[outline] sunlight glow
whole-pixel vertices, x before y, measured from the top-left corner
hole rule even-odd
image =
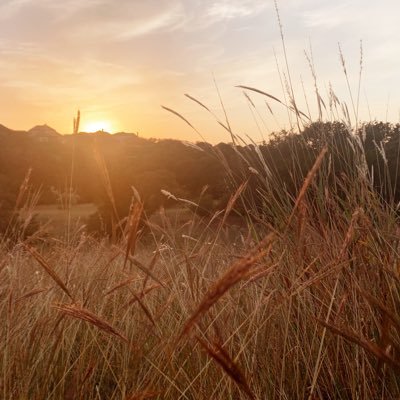
[[[86,132],[96,132],[100,131],[111,132],[111,123],[108,121],[89,121],[83,125],[83,131]]]

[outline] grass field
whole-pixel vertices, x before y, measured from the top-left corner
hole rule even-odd
[[[400,396],[400,269],[399,227],[396,207],[383,203],[373,188],[365,168],[358,168],[356,174],[337,178],[342,190],[337,194],[325,173],[324,161],[331,151],[324,146],[293,202],[287,203],[270,191],[263,193],[273,224],[269,220],[255,222],[250,214],[242,216],[242,231],[233,243],[228,218],[244,192],[244,185],[239,186],[218,219],[200,220],[190,210],[159,214],[150,221],[146,237],[138,230],[142,207],[138,201],[133,208],[119,240],[97,239],[82,232],[76,222],[93,210],[91,204],[73,208],[69,238],[62,234],[58,240],[21,238],[13,243],[2,241],[0,271],[1,360],[0,367],[1,397],[5,399],[269,399],[394,399]],[[40,220],[52,219],[62,225],[66,223],[66,213],[51,206],[37,208]],[[354,147],[353,158],[362,164],[361,150]],[[268,182],[275,187],[284,188],[280,182]]]
[[[64,236],[69,222],[73,227],[78,228],[86,224],[88,218],[97,211],[97,207],[93,204],[89,203],[87,204],[77,204],[72,206],[70,210],[61,208],[57,204],[45,205],[36,205],[32,212],[36,215],[37,220],[43,228],[46,233],[51,236],[58,237]]]

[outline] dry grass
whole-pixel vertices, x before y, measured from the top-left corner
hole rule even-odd
[[[364,202],[351,212],[343,213],[339,205],[332,209],[330,221],[315,219],[315,204],[305,190],[314,189],[318,171],[313,169],[306,180],[292,213],[290,230],[284,225],[273,234],[261,225],[248,225],[249,235],[266,236],[253,244],[240,238],[235,242],[224,240],[225,225],[217,233],[209,226],[198,233],[202,240],[177,239],[173,232],[167,235],[153,231],[153,244],[142,244],[137,235],[136,218],[142,208],[133,209],[126,231],[126,240],[113,246],[87,236],[72,235],[73,241],[9,246],[1,248],[0,294],[1,336],[1,397],[5,399],[124,399],[155,398],[164,399],[255,398],[305,399],[395,398],[399,396],[400,336],[399,310],[400,288],[397,216],[388,208],[382,208],[373,193],[361,182]],[[186,222],[180,231],[193,238],[196,233]],[[330,204],[335,204],[336,200],[331,194]]]
[[[138,196],[133,203],[129,217],[113,228],[121,233],[111,239],[96,239],[72,228],[65,239],[44,239],[39,232],[27,238],[11,227],[14,241],[2,240],[0,248],[0,316],[4,322],[1,326],[0,397],[6,399],[218,399],[306,399],[361,399],[398,398],[400,394],[400,320],[399,229],[396,208],[382,202],[372,188],[368,173],[361,167],[347,176],[340,175],[334,184],[328,179],[332,173],[327,166],[332,152],[342,150],[323,147],[299,188],[297,197],[286,201],[284,186],[265,164],[253,162],[263,156],[256,146],[246,163],[254,169],[259,165],[260,188],[271,222],[267,222],[255,214],[246,191],[247,180],[238,183],[226,208],[202,223],[194,213],[191,221],[176,219],[173,224],[165,212],[146,224],[151,231],[144,235],[139,228],[143,207]],[[226,219],[233,210],[243,212],[242,234],[233,237]],[[352,158],[363,164],[362,146],[354,146]]]

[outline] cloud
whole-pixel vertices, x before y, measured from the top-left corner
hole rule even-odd
[[[145,77],[144,71],[112,62],[106,62],[90,58],[82,59],[77,63],[72,59],[61,58],[34,51],[30,53],[21,51],[7,52],[7,50],[0,52],[0,86],[13,89],[25,98],[32,98],[36,102],[44,98],[49,103],[56,101],[76,101],[83,98],[90,98],[96,101],[98,96],[109,97],[109,102],[113,102],[112,94],[122,89],[130,90],[143,84]]]
[[[27,4],[30,4],[32,0],[4,0],[0,6],[0,18],[2,19],[9,18],[11,17]]]
[[[58,12],[64,12],[64,17],[70,13],[76,12],[76,11],[98,5],[103,3],[108,0],[66,0],[62,1],[58,0],[3,0],[0,6],[1,14],[3,18],[9,18],[22,11],[27,8],[37,8],[54,10]]]
[[[131,7],[124,7],[125,12],[121,12],[120,15],[115,15],[112,19],[106,16],[100,15],[90,19],[85,23],[80,24],[74,31],[73,36],[79,36],[85,38],[105,38],[111,41],[122,41],[155,33],[168,32],[175,30],[181,25],[185,19],[182,8],[179,3],[169,4],[165,3],[153,8],[150,6],[137,9],[134,14]],[[80,19],[84,20],[85,16],[76,16]]]
[[[355,13],[350,9],[350,5],[345,3],[337,4],[332,6],[316,7],[303,12],[303,18],[305,26],[311,28],[319,27],[325,29],[332,29],[355,21],[359,18],[357,13]]]
[[[240,1],[224,0],[214,1],[208,8],[207,15],[208,16],[217,20],[221,20],[232,19],[236,18],[245,17],[258,14],[262,11],[268,6],[267,2],[261,1],[254,1],[244,0]]]
[[[38,40],[43,37],[44,42],[66,38],[76,42],[77,38],[81,41],[105,40],[109,42],[116,41],[124,41],[157,33],[165,33],[177,31],[186,32],[199,32],[223,21],[233,21],[258,15],[270,5],[266,0],[150,0],[143,1],[137,0],[81,0],[0,0],[0,18],[5,22],[4,26],[0,26],[0,34],[4,33],[26,41],[30,36]],[[21,29],[15,30],[15,22]]]
[[[179,8],[174,9],[154,16],[146,20],[141,21],[137,23],[132,26],[127,26],[124,30],[119,37],[123,39],[145,35],[161,31],[171,31],[175,29],[181,24],[184,17]]]
[[[79,27],[86,26],[88,31],[100,32],[102,27],[106,30],[121,30],[123,36],[135,36],[147,34],[176,24],[179,19],[183,20],[182,6],[179,0],[168,1],[164,0],[147,0],[147,2],[126,0],[118,0],[118,4],[113,0],[1,0],[0,5],[0,18],[9,22],[11,18],[18,22],[19,26],[26,29],[26,26],[47,27],[56,28],[65,32],[71,31],[79,31]],[[55,21],[57,25],[53,26]]]

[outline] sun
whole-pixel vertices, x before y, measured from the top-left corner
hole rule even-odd
[[[112,129],[111,123],[108,121],[90,121],[83,125],[83,129],[86,132],[96,132],[100,131],[111,132],[111,127]]]

